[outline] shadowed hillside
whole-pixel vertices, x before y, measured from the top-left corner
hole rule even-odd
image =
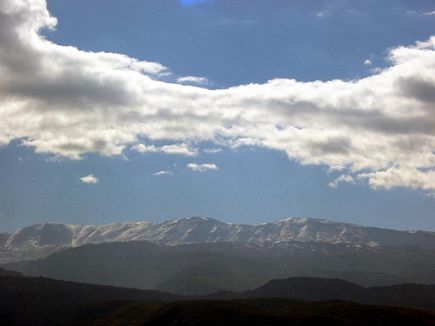
[[[29,276],[43,276],[61,280],[146,289],[158,289],[164,291],[183,294],[204,294],[220,291],[243,291],[253,289],[273,279],[295,276],[339,278],[364,286],[374,286],[389,285],[407,282],[435,283],[435,275],[430,273],[435,269],[435,251],[413,247],[393,247],[377,248],[339,244],[309,243],[292,242],[264,245],[231,242],[223,243],[189,244],[174,246],[156,245],[148,242],[132,241],[85,245],[80,247],[65,249],[40,260],[13,263],[4,265],[6,269],[17,271]]]
[[[293,279],[273,281],[256,290],[245,293],[234,294],[234,297],[260,296],[264,298],[243,298],[205,300],[200,297],[184,298],[154,291],[144,291],[59,281],[43,278],[34,278],[3,276],[0,280],[0,289],[2,296],[0,303],[0,316],[2,325],[66,326],[73,325],[89,326],[124,325],[178,325],[182,326],[207,325],[377,325],[435,325],[435,313],[407,308],[382,305],[370,305],[333,300],[317,302],[300,301],[300,299],[315,300],[326,298],[342,297],[345,293],[357,300],[362,301],[371,300],[364,297],[364,289],[352,284],[338,280],[308,279]],[[424,292],[405,284],[404,287],[387,287],[375,289],[380,296],[390,297],[397,296],[408,301],[419,300],[415,305],[430,301],[435,309],[433,298],[425,296],[430,292],[435,294],[435,289],[427,287]],[[272,298],[285,295],[299,299]]]
[[[102,306],[103,311],[112,311],[130,301],[164,301],[173,300],[180,297],[155,291],[138,290],[69,282],[59,281],[43,278],[34,278],[3,276],[0,280],[0,291],[2,298],[0,302],[0,319],[3,325],[39,325],[43,326],[56,325],[70,325],[72,320],[79,317],[81,309],[86,310],[90,307],[96,307],[103,303],[114,302],[109,308]]]

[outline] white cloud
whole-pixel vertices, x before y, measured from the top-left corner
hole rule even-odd
[[[177,79],[177,82],[181,84],[200,85],[207,85],[209,81],[208,80],[208,79],[204,77],[190,76],[184,76],[186,77],[181,77]]]
[[[198,151],[194,148],[192,148],[188,145],[184,143],[179,143],[181,144],[176,144],[166,145],[159,147],[154,145],[150,145],[138,144],[132,147],[131,149],[140,153],[161,153],[178,155],[189,156],[196,156]]]
[[[187,169],[189,169],[195,172],[204,172],[210,170],[218,170],[218,168],[216,164],[212,163],[196,164],[198,163],[190,163],[187,165]]]
[[[93,175],[91,174],[80,178],[81,181],[86,184],[97,184],[99,181],[100,180]]]
[[[183,143],[184,144],[180,144],[166,145],[161,147],[161,151],[168,154],[172,154],[188,156],[196,156],[197,154],[197,149],[189,147],[188,145]]]
[[[435,9],[434,11],[424,12],[423,15],[426,16],[435,16]]]
[[[366,59],[364,62],[364,66],[365,65],[369,66],[372,65],[372,61],[370,59]]]
[[[258,146],[285,152],[289,158],[304,164],[316,164],[342,170],[355,179],[365,180],[374,188],[408,187],[435,190],[435,184],[431,180],[435,163],[435,38],[410,46],[402,46],[389,50],[391,66],[378,71],[372,76],[350,81],[341,80],[302,82],[292,79],[275,79],[263,84],[250,84],[215,90],[156,81],[159,75],[167,73],[168,69],[156,63],[144,62],[124,55],[102,52],[91,52],[52,43],[39,35],[39,29],[56,26],[56,19],[49,16],[45,0],[1,0],[0,5],[0,145],[5,145],[15,139],[21,139],[23,145],[33,147],[37,152],[78,159],[86,153],[93,152],[108,156],[122,155],[126,148],[139,146],[140,139],[180,143],[214,143],[220,146]],[[153,146],[156,151],[175,153],[178,149]]]
[[[146,153],[153,153],[160,152],[160,148],[158,148],[154,145],[136,144],[138,145],[133,146],[131,149],[135,151],[143,154]]]
[[[342,175],[340,176],[328,184],[332,188],[337,188],[337,186],[341,183],[352,183],[354,182],[354,178],[350,175]]]
[[[358,175],[360,179],[369,179],[369,184],[373,189],[383,188],[390,189],[396,187],[405,187],[417,189],[431,190],[435,189],[435,171],[426,171],[424,172],[417,169],[407,168],[397,168],[393,167],[383,171],[378,171]]]
[[[162,170],[157,172],[156,172],[152,175],[155,176],[170,176],[174,174],[170,171],[166,170]]]

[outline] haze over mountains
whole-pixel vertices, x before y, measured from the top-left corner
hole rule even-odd
[[[372,247],[387,246],[416,246],[427,249],[435,249],[435,233],[423,231],[400,231],[370,227],[366,227],[320,219],[290,218],[257,225],[235,224],[224,223],[214,219],[202,217],[189,217],[176,219],[160,223],[153,223],[148,221],[116,223],[104,225],[81,225],[46,223],[25,227],[11,234],[0,234],[0,263],[45,257],[49,254],[63,248],[76,247],[86,244],[120,241],[149,241],[156,244],[171,245],[195,243],[241,242],[259,245],[283,243],[293,241],[304,243],[314,242],[320,243],[359,245]]]
[[[435,283],[435,250],[411,246],[392,247],[356,245],[339,243],[335,244],[316,242],[283,242],[272,244],[258,244],[238,242],[210,243],[198,243],[169,246],[155,244],[145,241],[132,241],[128,242],[112,242],[97,244],[90,244],[58,251],[42,259],[3,264],[5,268],[31,276],[43,276],[62,280],[145,289],[153,289],[182,294],[205,294],[217,291],[243,291],[257,287],[272,279],[294,276],[328,277],[339,278],[365,286],[386,285],[406,282]]]

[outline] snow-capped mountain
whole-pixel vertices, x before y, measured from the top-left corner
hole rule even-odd
[[[103,225],[79,225],[48,223],[25,227],[9,235],[4,235],[0,244],[0,262],[24,259],[32,259],[42,257],[59,249],[80,246],[86,244],[119,241],[132,241],[145,240],[155,243],[169,245],[192,243],[223,242],[246,242],[258,244],[273,243],[282,243],[290,241],[311,242],[360,244],[368,246],[390,246],[413,245],[428,248],[435,248],[435,233],[420,231],[400,231],[360,226],[321,219],[289,218],[267,223],[256,225],[234,224],[224,223],[214,219],[202,217],[188,217],[157,223],[147,221],[118,223]]]

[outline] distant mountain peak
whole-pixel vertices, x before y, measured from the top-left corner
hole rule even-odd
[[[148,221],[114,223],[102,225],[79,225],[56,223],[46,223],[25,227],[7,236],[3,235],[0,242],[0,263],[7,261],[42,257],[61,248],[75,247],[91,243],[100,243],[118,241],[150,241],[157,244],[172,245],[194,243],[232,242],[241,242],[259,244],[272,243],[301,242],[338,243],[376,247],[382,245],[395,246],[412,245],[435,249],[435,233],[399,231],[362,226],[323,219],[313,219],[297,217],[284,218],[273,222],[254,225],[225,223],[208,217],[192,216],[156,223]]]

